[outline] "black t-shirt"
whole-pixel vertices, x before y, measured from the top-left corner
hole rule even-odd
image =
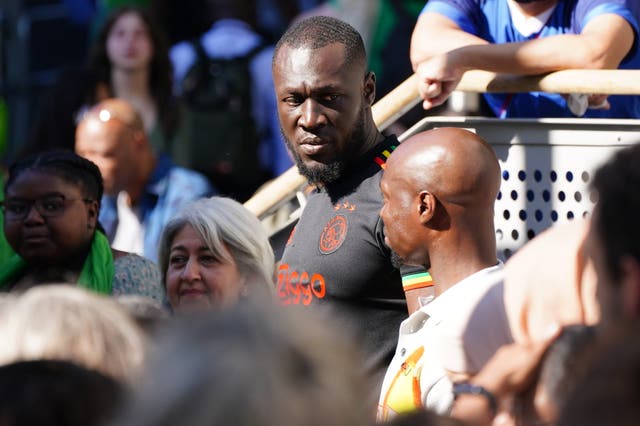
[[[356,164],[351,166],[348,174],[338,181],[316,190],[309,196],[303,212],[286,245],[278,272],[277,292],[282,304],[312,306],[330,310],[331,315],[342,330],[351,331],[367,356],[366,367],[373,373],[384,371],[391,359],[396,346],[400,322],[408,315],[399,271],[390,263],[390,250],[384,243],[381,219],[379,215],[382,199],[379,185],[385,161],[398,143],[396,137],[389,137],[366,155]]]

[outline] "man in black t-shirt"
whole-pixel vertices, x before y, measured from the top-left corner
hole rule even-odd
[[[382,204],[379,182],[386,159],[398,143],[395,137],[384,137],[374,123],[371,109],[375,96],[375,75],[366,71],[366,55],[361,37],[351,26],[334,18],[313,17],[297,23],[285,33],[275,48],[273,64],[274,82],[282,132],[299,170],[313,187],[299,222],[289,238],[278,271],[278,296],[283,304],[313,306],[329,310],[343,330],[351,332],[368,356],[365,365],[373,374],[382,374],[393,354],[400,322],[407,316],[407,310],[400,271],[391,263],[391,252],[385,244],[379,212]]]

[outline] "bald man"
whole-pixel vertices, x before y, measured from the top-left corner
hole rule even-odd
[[[186,203],[213,194],[213,189],[207,179],[201,174],[175,165],[167,155],[156,155],[150,144],[139,115],[125,100],[112,98],[102,101],[83,115],[76,130],[75,148],[77,153],[95,163],[99,168],[103,177],[105,190],[99,218],[113,247],[119,250],[136,253],[156,262],[158,243],[162,229],[167,221]]]
[[[379,402],[378,420],[388,420],[396,414],[426,407],[442,414],[448,413],[453,401],[452,379],[465,380],[479,370],[501,345],[513,342],[503,303],[502,265],[497,259],[494,226],[494,205],[500,185],[500,167],[493,149],[474,133],[458,128],[443,128],[416,134],[400,145],[389,158],[381,182],[384,203],[380,213],[385,225],[385,241],[403,262],[428,268],[433,278],[435,296],[424,301],[421,307],[402,323],[396,352],[386,374]],[[456,386],[457,392],[478,390]]]

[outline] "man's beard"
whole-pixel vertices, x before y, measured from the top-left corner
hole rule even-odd
[[[343,175],[346,169],[357,156],[361,148],[365,143],[364,119],[365,109],[361,108],[352,132],[346,139],[346,143],[343,148],[343,151],[336,153],[336,158],[329,163],[316,165],[312,167],[307,166],[302,160],[292,141],[288,140],[281,126],[281,132],[287,146],[292,155],[300,174],[306,178],[309,183],[313,183],[326,184],[338,181]]]
[[[403,259],[396,252],[392,250],[390,259],[392,266],[398,269],[400,269],[405,263]]]
[[[430,268],[430,264],[424,265],[419,265],[411,263],[409,263],[396,252],[391,249],[391,254],[390,259],[392,266],[400,270],[402,266],[419,266],[428,269]]]

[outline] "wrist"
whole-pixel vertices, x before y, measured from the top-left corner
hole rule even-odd
[[[454,400],[463,395],[470,396],[474,396],[482,399],[486,402],[489,412],[492,417],[496,415],[498,410],[498,401],[494,394],[481,385],[474,384],[467,382],[462,382],[453,384],[453,390]]]

